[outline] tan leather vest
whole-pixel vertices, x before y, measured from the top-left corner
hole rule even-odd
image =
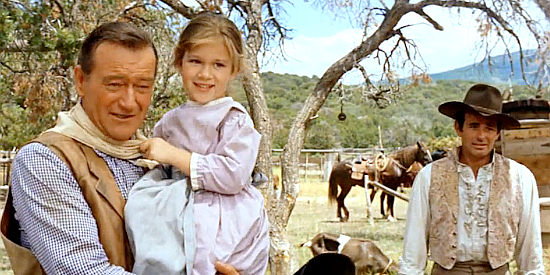
[[[124,214],[125,201],[105,161],[95,153],[93,149],[61,134],[50,132],[43,134],[32,142],[38,142],[44,144],[68,165],[79,184],[84,197],[91,209],[98,227],[99,239],[111,264],[123,267],[126,270],[130,271],[133,265],[133,258],[125,231]],[[45,274],[37,260],[30,250],[19,245],[19,226],[13,215],[14,211],[10,192],[9,192],[1,224],[2,237],[11,262],[12,268],[15,274]]]
[[[450,156],[437,161],[432,164],[429,198],[431,221],[429,225],[429,249],[432,260],[448,270],[454,266],[457,256],[457,222],[459,206],[457,158],[455,152]],[[491,182],[488,205],[488,219],[487,254],[490,265],[494,269],[507,263],[513,259],[521,210],[523,206],[520,187],[517,181],[512,181],[510,175],[510,160],[496,153],[494,157],[493,176]]]

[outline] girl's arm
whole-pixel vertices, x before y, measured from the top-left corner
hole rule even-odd
[[[185,175],[189,176],[194,190],[202,189],[223,194],[235,194],[241,191],[245,183],[249,183],[256,160],[261,136],[254,128],[251,118],[244,112],[237,109],[232,109],[226,118],[219,126],[218,135],[215,147],[206,154],[201,154],[176,147],[161,138],[154,138],[146,141],[139,147],[145,157],[156,160],[162,163],[169,164],[180,169]],[[164,124],[159,122],[155,127],[154,136],[166,137],[163,128]]]

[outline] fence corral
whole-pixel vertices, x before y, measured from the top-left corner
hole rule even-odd
[[[391,148],[382,149],[375,147],[371,148],[351,148],[329,149],[302,149],[300,157],[300,171],[299,169],[300,176],[304,177],[306,181],[311,177],[318,177],[320,181],[327,182],[334,164],[339,161],[356,157],[359,155],[373,155],[379,152],[383,152],[385,150],[394,150]],[[273,166],[280,166],[280,154],[283,149],[273,149]]]

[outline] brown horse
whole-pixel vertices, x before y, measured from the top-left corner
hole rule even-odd
[[[382,165],[377,161],[366,159],[365,161],[370,164],[366,166],[364,173],[373,182],[376,178],[376,174],[378,174],[378,181],[382,184],[394,190],[396,190],[403,183],[411,182],[411,178],[414,179],[411,172],[406,170],[416,161],[423,165],[431,162],[431,156],[426,146],[422,142],[418,142],[414,145],[406,147],[395,152],[386,157],[386,162]],[[331,172],[329,179],[329,187],[328,194],[329,202],[337,201],[337,217],[342,221],[347,221],[349,218],[349,212],[343,201],[350,191],[352,186],[358,185],[364,187],[364,179],[356,180],[351,177],[353,164],[349,159],[335,164]],[[394,196],[388,195],[388,202],[389,214],[394,218],[393,208]],[[383,191],[381,199],[381,212],[384,217],[385,215],[383,204],[386,194]],[[376,192],[372,191],[370,196],[371,202]],[[338,185],[341,190],[338,195]]]

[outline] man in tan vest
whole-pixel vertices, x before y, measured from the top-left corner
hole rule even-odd
[[[137,131],[146,116],[153,91],[158,59],[156,50],[148,34],[129,23],[115,22],[104,24],[93,30],[83,43],[74,73],[75,87],[81,101],[69,111],[59,113],[56,125],[20,149],[12,164],[11,185],[1,225],[2,237],[15,274],[131,274],[133,260],[124,227],[124,205],[132,185],[143,175],[147,160],[140,159],[139,146],[145,138]],[[224,274],[238,274],[232,267],[219,263],[219,270]]]
[[[419,173],[414,182],[408,207],[407,222],[404,238],[404,250],[400,259],[401,263],[399,274],[424,274],[428,258],[435,263],[431,274],[510,274],[507,264],[515,259],[518,269],[517,274],[545,274],[543,265],[538,196],[536,183],[533,174],[525,166],[494,152],[493,148],[501,129],[517,128],[520,122],[502,112],[502,98],[500,92],[490,85],[477,84],[470,88],[462,102],[452,101],[439,105],[439,112],[455,120],[454,127],[463,144],[446,157],[426,166]]]

